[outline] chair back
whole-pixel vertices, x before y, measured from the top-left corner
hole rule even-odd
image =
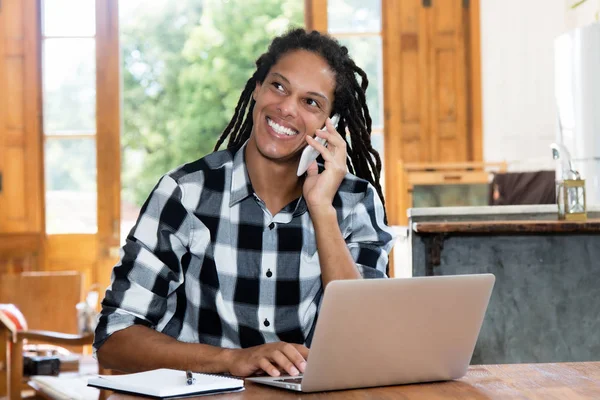
[[[13,303],[25,317],[29,329],[36,330],[47,330],[68,333],[78,333],[76,313],[76,304],[81,301],[83,293],[83,281],[81,272],[69,271],[64,272],[26,272],[19,274],[8,274],[0,276],[0,303]]]
[[[76,306],[83,296],[83,277],[80,272],[72,271],[60,272],[25,272],[18,274],[0,274],[0,303],[14,304],[22,313],[30,330],[46,330],[74,334],[78,332]],[[0,398],[7,393],[7,377],[9,368],[7,343],[11,341],[11,332],[0,323]],[[81,352],[82,346],[65,346],[71,350]]]

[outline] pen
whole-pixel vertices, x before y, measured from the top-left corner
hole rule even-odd
[[[187,385],[191,385],[194,384],[195,380],[195,379],[192,374],[192,371],[188,370],[186,370],[186,373]]]

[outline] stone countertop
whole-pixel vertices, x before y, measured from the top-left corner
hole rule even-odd
[[[519,205],[497,206],[482,206],[460,207],[433,207],[413,208],[407,209],[407,214],[409,218],[416,217],[439,216],[491,215],[530,214],[557,214],[557,205],[553,204],[541,204],[539,205]],[[587,208],[588,213],[600,213],[600,204],[596,205],[588,205]]]
[[[448,234],[452,233],[457,234],[500,234],[523,233],[600,233],[600,219],[589,219],[585,221],[533,220],[477,221],[460,221],[448,222],[444,221],[430,222],[416,222],[412,224],[413,231],[419,234]]]

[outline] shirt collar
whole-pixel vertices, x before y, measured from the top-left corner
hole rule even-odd
[[[254,193],[248,173],[245,157],[245,149],[247,144],[247,140],[234,155],[232,170],[231,186],[230,190],[231,194],[229,205],[230,207],[241,201],[250,195]]]
[[[231,193],[229,205],[231,207],[240,202],[251,195],[254,195],[254,191],[248,174],[245,156],[245,149],[248,142],[247,140],[235,154],[233,159],[231,185],[230,191]],[[293,207],[292,216],[297,216],[302,214],[307,211],[307,205],[302,195],[292,206]]]

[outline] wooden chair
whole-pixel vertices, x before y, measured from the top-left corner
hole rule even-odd
[[[82,346],[93,344],[93,334],[81,335],[77,334],[76,304],[82,300],[82,275],[78,272],[30,272],[26,273],[0,276],[0,303],[11,303],[16,305],[22,313],[27,321],[28,329],[23,331],[10,331],[6,325],[0,323],[0,398],[8,393],[9,399],[21,399],[22,390],[26,387],[26,380],[23,376],[23,347],[24,341],[50,344],[62,346],[73,346],[81,352]]]

